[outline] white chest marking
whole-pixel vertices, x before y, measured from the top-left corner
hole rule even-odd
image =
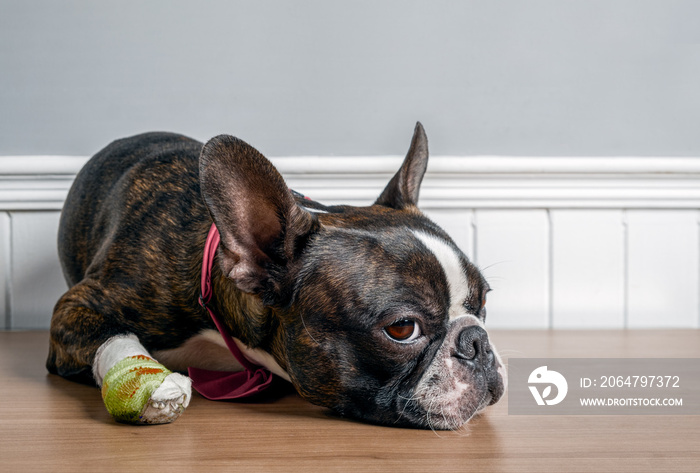
[[[259,349],[249,348],[238,339],[234,338],[235,342],[246,358],[254,363],[264,367],[274,374],[289,382],[291,382],[290,378],[287,372],[283,370],[281,366],[276,361],[272,355],[263,350]],[[221,338],[222,344],[223,342],[223,338]]]
[[[185,371],[190,366],[213,370],[226,371],[243,371],[243,367],[235,360],[218,331],[208,329],[203,331],[187,340],[184,344],[177,348],[154,352],[154,356],[169,369],[180,371]],[[263,350],[248,347],[238,339],[233,339],[246,358],[250,361],[266,368],[271,372],[288,381],[291,379],[275,360],[273,356]]]
[[[413,231],[414,235],[432,252],[442,267],[446,277],[449,289],[450,305],[449,316],[450,320],[467,315],[464,305],[469,295],[470,290],[466,276],[460,259],[457,253],[452,247],[442,240],[434,236],[418,231]]]

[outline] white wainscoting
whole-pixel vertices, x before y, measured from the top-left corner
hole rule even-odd
[[[467,254],[481,268],[494,289],[489,298],[487,324],[498,328],[611,328],[700,327],[700,158],[432,157],[419,202],[424,211],[446,229]],[[56,255],[56,230],[61,206],[74,177],[87,158],[59,156],[0,156],[0,311],[0,329],[47,329],[53,305],[66,289]],[[370,204],[402,162],[401,156],[383,157],[282,157],[273,159],[291,187],[324,203]]]

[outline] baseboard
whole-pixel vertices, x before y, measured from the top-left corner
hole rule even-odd
[[[504,328],[605,328],[700,327],[700,158],[447,157],[433,156],[422,187],[420,205],[483,270],[494,290],[489,301],[489,325]],[[54,303],[66,289],[55,248],[59,213],[74,177],[88,159],[84,157],[54,156],[0,156],[0,306],[5,308],[4,320],[0,319],[0,329],[47,329]],[[363,157],[306,157],[271,158],[291,187],[325,203],[371,204],[401,164],[401,156]]]

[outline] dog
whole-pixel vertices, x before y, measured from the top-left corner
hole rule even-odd
[[[117,140],[92,157],[77,176],[65,202],[60,221],[58,243],[61,265],[70,289],[56,303],[51,322],[47,371],[71,379],[98,384],[105,396],[106,377],[118,384],[124,359],[147,360],[151,367],[142,372],[163,372],[165,377],[148,384],[131,368],[131,383],[146,394],[129,423],[164,423],[174,421],[190,403],[192,386],[186,368],[241,372],[247,362],[291,383],[301,397],[338,415],[376,424],[431,429],[456,429],[502,396],[505,388],[505,368],[485,330],[487,281],[445,232],[416,208],[428,160],[428,141],[421,123],[417,123],[406,159],[372,206],[326,206],[290,190],[272,163],[245,141],[223,134],[204,144],[177,134],[155,132]],[[220,238],[211,269],[211,300],[204,304],[200,284],[205,243],[214,223]],[[236,361],[209,313],[216,314],[244,357]]]

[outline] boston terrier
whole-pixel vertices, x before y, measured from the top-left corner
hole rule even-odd
[[[454,430],[503,396],[506,370],[484,328],[488,282],[449,236],[417,208],[420,187],[428,162],[428,143],[423,127],[418,122],[405,161],[372,206],[324,206],[289,189],[271,162],[247,143],[225,134],[204,143],[173,133],[148,133],[115,141],[94,156],[79,173],[66,199],[59,226],[58,246],[62,268],[70,289],[58,301],[53,312],[47,368],[52,374],[101,385],[106,407],[119,420],[140,424],[172,422],[186,409],[193,392],[187,369],[240,373],[257,366],[265,375],[289,381],[301,397],[341,415],[383,425]],[[211,247],[210,299],[202,300],[202,275],[207,237],[215,232],[221,243]],[[125,405],[137,415],[124,415]]]

